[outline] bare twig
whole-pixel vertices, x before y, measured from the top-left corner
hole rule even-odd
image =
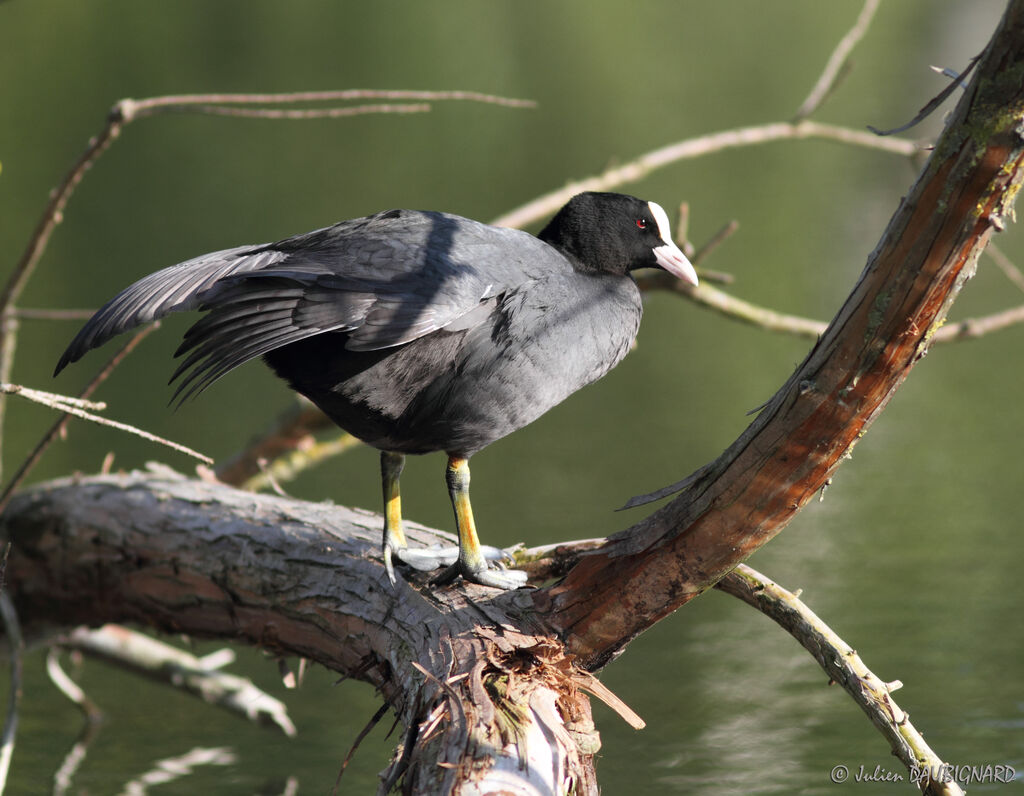
[[[250,680],[215,670],[213,662],[222,664],[227,660],[224,656],[200,658],[120,626],[108,625],[96,630],[81,628],[74,631],[62,642],[65,646],[79,650],[132,671],[175,686],[208,702],[242,715],[252,721],[276,727],[290,737],[296,735],[296,728],[289,718],[284,704],[256,687]]]
[[[263,108],[253,108],[200,104],[172,108],[175,112],[273,120],[301,120],[346,117],[376,113],[403,114],[430,112],[431,106],[425,103],[416,104],[374,104],[355,106],[317,109],[294,109],[286,110]]]
[[[735,297],[705,283],[695,286],[686,285],[665,272],[652,272],[637,278],[637,282],[642,290],[658,289],[671,291],[685,296],[702,305],[733,319],[748,323],[770,331],[780,331],[804,337],[815,338],[823,332],[828,325],[823,322],[798,316],[780,313]]]
[[[305,440],[312,440],[315,433],[335,426],[320,410],[305,399],[301,399],[275,419],[271,427],[250,441],[243,450],[218,466],[215,475],[221,482],[235,486],[241,485],[261,472],[260,462],[276,460],[303,444]]]
[[[101,411],[105,410],[107,406],[106,402],[95,402],[70,396],[30,388],[15,384],[5,383],[0,383],[0,392],[10,395],[16,395],[51,408],[69,410],[74,408]]]
[[[983,336],[1024,322],[1024,305],[977,318],[971,318],[949,323],[937,331],[932,337],[932,341],[936,343],[978,338]]]
[[[1006,277],[1010,281],[1020,290],[1024,292],[1024,275],[1021,271],[1012,261],[995,243],[990,241],[986,251],[996,265]]]
[[[96,311],[95,309],[55,309],[23,308],[17,307],[11,309],[11,315],[16,318],[30,320],[68,320],[81,321],[90,319]]]
[[[868,125],[868,129],[877,136],[888,136],[906,131],[920,123],[938,108],[956,89],[964,87],[966,78],[977,64],[980,56],[972,58],[967,68],[962,74],[947,73],[943,69],[943,74],[952,74],[952,80],[950,84],[929,101],[918,113],[915,117],[908,122],[895,128],[884,130]]]
[[[0,382],[8,383],[11,377],[15,348],[17,321],[11,315],[11,311],[33,272],[47,245],[54,228],[62,219],[67,202],[86,171],[120,133],[122,125],[120,121],[109,119],[100,135],[90,140],[86,150],[74,164],[58,188],[51,192],[50,199],[25,249],[6,282],[0,290]],[[0,454],[2,454],[3,422],[5,418],[6,394],[0,392]]]
[[[823,71],[810,93],[797,110],[793,121],[798,122],[808,117],[817,110],[832,92],[852,50],[865,34],[881,1],[879,0],[867,0],[853,26],[839,42],[829,58]]]
[[[692,263],[696,266],[706,259],[723,243],[739,229],[739,221],[733,220],[726,224],[702,246],[696,250],[691,258]],[[730,283],[734,280],[731,274],[718,274],[714,275],[715,281]],[[708,273],[703,271],[702,275],[704,279],[708,279]]]
[[[67,202],[86,172],[120,134],[125,124],[138,118],[164,112],[209,112],[210,106],[233,104],[237,105],[329,102],[362,99],[413,100],[421,102],[454,100],[486,103],[518,108],[535,107],[533,101],[508,98],[476,92],[453,91],[358,90],[258,94],[202,94],[170,95],[139,100],[125,99],[115,104],[102,131],[93,139],[54,192],[26,248],[0,293],[0,316],[5,316],[16,301],[45,249],[54,227],[61,221]],[[336,109],[349,116],[355,113],[396,112],[384,110],[387,106],[371,105],[358,108]],[[402,112],[407,112],[409,106],[392,106]],[[330,109],[316,111],[321,115],[330,115]],[[296,118],[282,116],[274,118]]]
[[[69,414],[130,433],[173,449],[209,464],[214,460],[192,449],[130,425],[98,416],[78,407],[81,405],[89,405],[105,409],[105,404],[94,404],[65,396],[32,389],[19,385],[0,383],[0,393],[20,396]]]
[[[444,101],[464,101],[489,104],[515,108],[533,108],[537,104],[530,100],[510,98],[470,91],[442,91],[349,89],[339,90],[279,93],[234,93],[169,95],[139,100],[124,99],[116,106],[128,120],[158,113],[167,108],[185,108],[191,110],[198,106],[223,105],[249,105],[308,104],[324,102],[344,102],[356,100],[408,100],[421,102]]]
[[[894,753],[907,767],[916,782],[929,784],[924,793],[960,796],[964,793],[955,782],[940,782],[929,776],[948,769],[910,722],[909,715],[896,704],[890,694],[902,685],[899,681],[885,683],[869,670],[857,653],[795,595],[746,565],[740,564],[735,570],[719,581],[716,587],[741,599],[769,616],[798,640],[818,662],[832,680],[843,687],[888,740]]]
[[[150,786],[166,784],[193,774],[196,767],[212,765],[231,765],[237,760],[233,751],[228,747],[214,748],[196,747],[186,754],[157,761],[151,770],[125,784],[121,792],[123,796],[145,796]]]
[[[688,201],[681,201],[679,208],[675,236],[676,242],[688,257],[693,253],[692,245],[689,241],[689,232],[690,206]]]
[[[0,513],[2,513],[14,492],[32,469],[55,438],[65,430],[70,414],[65,411],[43,436],[32,451],[22,462],[17,471],[0,495]],[[159,321],[136,332],[132,337],[89,382],[74,401],[83,409],[94,408],[102,410],[106,404],[92,404],[87,400],[121,362],[146,336],[159,327]]]
[[[342,763],[336,778],[332,794],[337,794],[341,779],[359,746],[364,739],[390,709],[389,703],[384,702],[378,709],[365,726],[357,736],[345,758]]]
[[[258,491],[272,485],[293,480],[302,472],[330,458],[341,454],[362,444],[360,440],[345,431],[332,438],[321,441],[313,441],[283,455],[263,468],[259,474],[250,478],[241,485],[243,489]]]
[[[686,297],[727,317],[770,331],[786,333],[815,340],[829,325],[823,321],[778,312],[733,296],[704,282],[695,287],[681,282],[664,272],[652,272],[638,277],[637,283],[642,290],[667,290]],[[951,322],[936,331],[931,338],[932,343],[944,343],[978,338],[1024,322],[1024,305],[987,315]]]
[[[53,796],[63,796],[71,789],[73,778],[86,756],[89,747],[98,735],[100,724],[87,722],[79,736],[55,773],[53,779],[54,784],[52,792]]]
[[[3,732],[0,738],[0,795],[4,791],[13,753],[18,723],[18,711],[22,690],[22,677],[23,667],[22,663],[23,643],[18,617],[6,589],[0,592],[0,615],[3,621],[5,633],[10,647],[10,671],[9,702]],[[10,546],[8,542],[4,555],[5,562]]]
[[[0,313],[0,355],[0,383],[6,383],[10,381],[13,368],[14,356],[17,343],[17,333],[19,322],[15,317],[5,317]],[[6,401],[0,393],[0,477],[2,477],[3,447],[3,436],[2,432],[6,411]]]
[[[101,710],[88,696],[84,691],[63,669],[60,664],[58,647],[51,647],[48,651],[46,661],[47,673],[55,687],[80,709],[88,722],[94,724],[99,722],[103,715]]]
[[[604,191],[639,180],[656,170],[677,162],[731,149],[785,140],[822,139],[873,149],[907,157],[915,156],[921,148],[913,141],[894,138],[880,138],[863,131],[804,120],[798,123],[780,122],[725,131],[689,139],[654,150],[624,164],[609,169],[599,175],[574,182],[525,204],[495,219],[491,223],[500,226],[520,228],[535,222],[556,211],[574,195],[583,191]]]

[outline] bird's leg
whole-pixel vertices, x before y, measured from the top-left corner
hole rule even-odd
[[[381,455],[381,470],[384,507],[383,557],[388,577],[392,584],[396,583],[392,560],[392,554],[401,557],[401,552],[407,550],[407,542],[402,528],[401,505],[399,479],[405,463],[405,455],[382,450]]]
[[[458,560],[459,548],[453,546],[409,549],[402,525],[400,489],[400,476],[404,468],[405,458],[403,454],[381,451],[381,468],[384,510],[383,557],[387,574],[392,584],[396,583],[393,563],[396,559],[420,571],[428,571],[451,565]],[[499,559],[508,555],[495,548],[486,547],[482,550],[486,559]]]
[[[435,580],[439,583],[447,583],[460,573],[468,581],[503,589],[514,589],[524,585],[528,577],[526,572],[515,570],[489,569],[487,559],[493,556],[490,549],[481,548],[476,530],[469,495],[470,472],[467,458],[449,455],[446,480],[454,511],[459,540],[458,561]]]

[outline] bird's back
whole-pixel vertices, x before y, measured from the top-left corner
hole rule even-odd
[[[642,314],[639,292],[629,276],[585,275],[561,269],[542,278],[529,280],[482,303],[474,324],[464,328],[440,330],[396,348],[365,352],[346,351],[344,335],[326,334],[266,354],[267,363],[294,388],[318,404],[336,423],[375,447],[404,453],[424,453],[437,450],[467,456],[531,422],[581,388],[602,376],[624,357],[634,340]]]

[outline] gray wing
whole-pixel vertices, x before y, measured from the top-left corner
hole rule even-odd
[[[211,253],[158,271],[134,283],[105,304],[82,328],[62,355],[56,367],[54,375],[92,349],[98,347],[123,332],[166,316],[171,313],[196,309],[199,305],[198,296],[221,279],[247,270],[251,271],[280,262],[284,258],[281,253],[268,250],[254,253],[254,247],[239,247]]]
[[[546,271],[570,266],[555,250],[526,233],[492,227],[445,214],[410,211],[389,211],[262,246],[235,248],[209,254],[157,272],[133,284],[101,308],[73,340],[57,365],[57,371],[119,333],[177,311],[199,309],[208,313],[189,329],[177,354],[188,354],[171,380],[192,369],[178,389],[193,395],[236,366],[279,347],[325,332],[348,332],[346,348],[359,352],[401,345],[443,328],[464,328],[487,313],[480,312],[494,297]]]

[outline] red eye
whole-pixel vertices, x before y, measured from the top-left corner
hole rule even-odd
[[[642,230],[647,228],[647,220],[643,218],[638,218],[635,223],[638,228]]]

